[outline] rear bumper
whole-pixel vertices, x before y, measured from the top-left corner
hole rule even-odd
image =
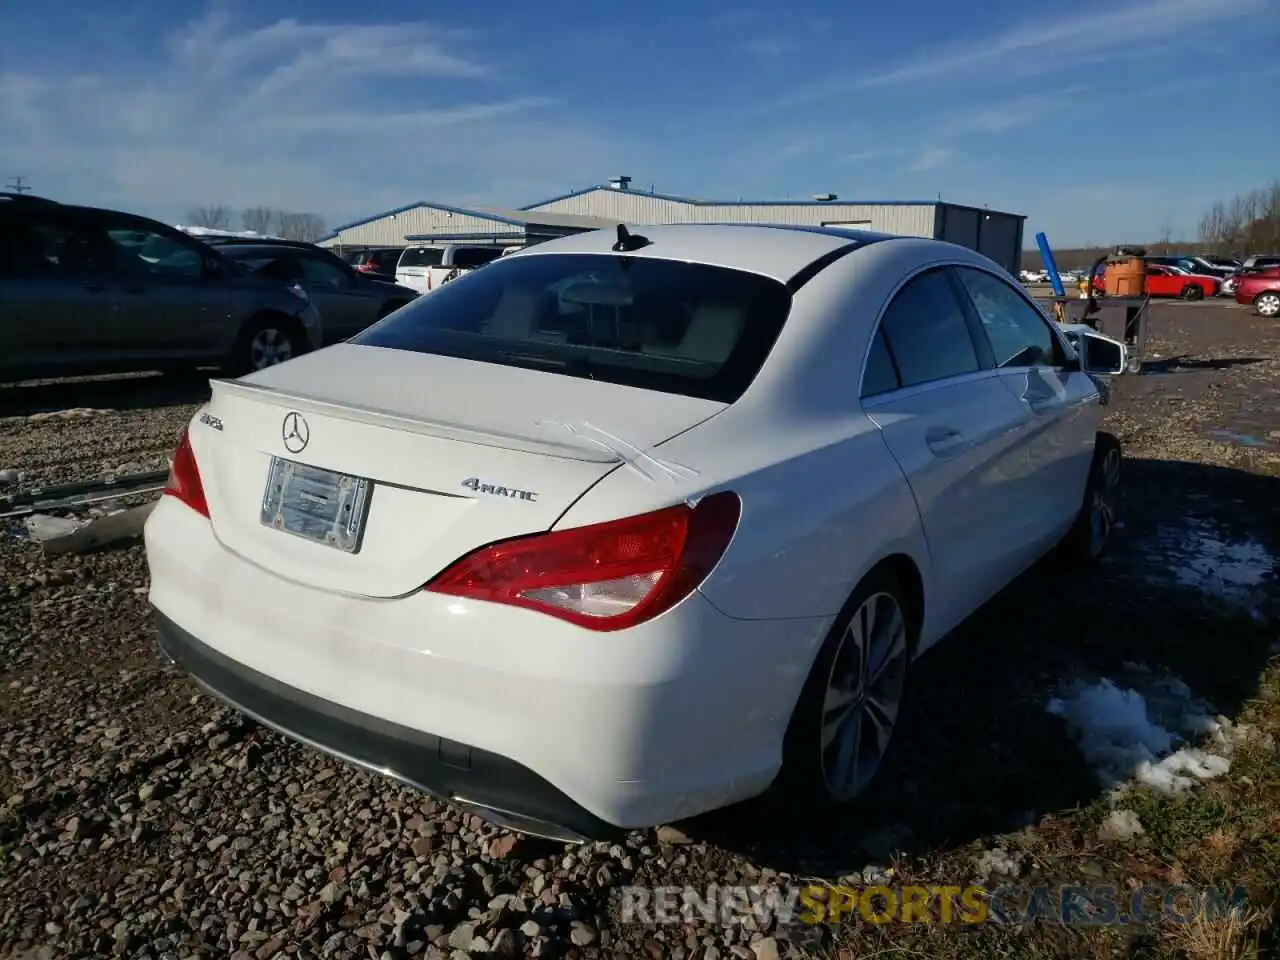
[[[292,738],[352,764],[388,776],[426,792],[471,807],[487,819],[515,829],[569,842],[610,839],[624,832],[594,816],[534,772],[499,755],[382,720],[305,693],[248,668],[211,649],[157,610],[155,615],[160,651],[211,693],[247,715]]]
[[[767,788],[780,766],[783,735],[813,654],[830,620],[733,621],[697,592],[665,615],[633,629],[602,636],[531,611],[418,591],[397,599],[372,599],[299,584],[249,562],[220,543],[209,521],[170,496],[158,502],[145,527],[151,603],[159,615],[163,648],[212,691],[292,737],[445,797],[496,808],[487,818],[504,823],[502,813],[549,821],[588,837],[606,827],[643,828],[705,812],[755,795]],[[470,755],[462,765],[438,763],[442,756]],[[558,833],[539,826],[508,824],[531,833]]]

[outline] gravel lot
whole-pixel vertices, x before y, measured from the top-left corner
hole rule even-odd
[[[339,764],[239,719],[156,659],[148,620],[145,558],[139,544],[82,556],[52,557],[0,524],[0,957],[311,957],[618,956],[761,960],[794,955],[861,957],[873,948],[947,956],[1082,956],[1080,942],[1040,930],[921,932],[906,926],[753,930],[698,922],[652,928],[620,922],[617,887],[626,883],[768,884],[794,877],[904,879],[963,884],[989,874],[994,849],[1019,863],[1021,882],[1133,876],[1150,855],[1167,869],[1180,848],[1101,849],[1088,819],[1100,789],[1045,702],[1065,678],[1105,676],[1134,661],[1178,676],[1231,717],[1255,700],[1275,642],[1280,593],[1275,578],[1233,579],[1225,561],[1199,581],[1188,529],[1219,545],[1252,542],[1265,554],[1280,555],[1280,327],[1226,304],[1157,306],[1151,373],[1118,379],[1108,420],[1127,448],[1124,525],[1115,552],[1098,575],[1048,568],[1027,574],[919,665],[893,761],[865,800],[837,822],[817,822],[802,812],[753,803],[611,846],[567,847],[496,831],[448,806]],[[0,468],[18,468],[23,487],[162,466],[203,391],[199,380],[152,377],[0,387]],[[1264,898],[1280,895],[1280,876],[1260,871],[1254,890]],[[1102,939],[1088,947],[1096,956],[1130,948],[1130,940]]]

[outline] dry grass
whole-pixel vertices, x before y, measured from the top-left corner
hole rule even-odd
[[[1271,921],[1270,913],[1256,908],[1245,912],[1232,913],[1222,919],[1196,918],[1186,925],[1177,925],[1163,932],[1162,940],[1176,955],[1191,960],[1258,960],[1262,955],[1261,936]]]

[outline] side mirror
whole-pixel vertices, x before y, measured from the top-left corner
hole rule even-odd
[[[1083,371],[1092,374],[1107,376],[1122,375],[1127,369],[1127,348],[1124,343],[1101,335],[1092,329],[1083,325],[1063,326],[1063,332],[1077,354]]]

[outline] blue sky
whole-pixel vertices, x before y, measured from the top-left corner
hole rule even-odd
[[[258,204],[321,213],[331,225],[424,198],[455,204],[523,205],[627,173],[638,189],[711,198],[777,199],[830,191],[849,199],[946,199],[1027,214],[1029,233],[1044,229],[1056,247],[1191,235],[1206,204],[1280,177],[1280,133],[1272,93],[1280,87],[1280,0],[1122,0],[1056,3],[852,2],[662,2],[599,4],[567,0],[437,4],[391,0],[368,4],[332,0],[178,3],[155,0],[63,0],[55,18],[43,4],[11,3],[0,8],[0,179],[23,173],[41,194],[181,220],[194,206],[219,202],[237,209]]]

